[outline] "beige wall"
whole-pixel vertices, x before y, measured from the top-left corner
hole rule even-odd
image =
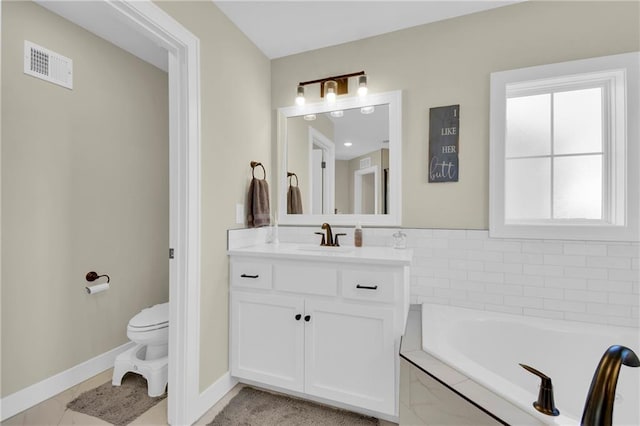
[[[145,306],[168,301],[168,118],[167,74],[100,39],[31,2],[2,2],[2,266],[2,397],[15,392],[127,342],[126,329],[128,320]],[[24,74],[22,69],[23,45],[25,39],[72,58],[74,68],[74,89],[69,90]],[[111,275],[111,290],[90,296],[85,293],[85,274],[93,270]]]
[[[159,1],[158,5],[200,39],[201,81],[201,132],[202,138],[201,161],[202,208],[201,313],[200,389],[204,390],[228,371],[228,259],[226,253],[226,229],[244,227],[235,223],[235,203],[244,203],[251,176],[250,160],[261,161],[265,166],[271,191],[277,184],[271,161],[270,62],[226,17],[211,1]],[[271,207],[273,213],[276,202],[272,198]]]
[[[369,75],[369,86],[372,93],[401,89],[403,94],[403,227],[420,227],[482,229],[488,228],[489,130],[489,76],[491,72],[543,64],[640,50],[639,2],[606,2],[527,2],[358,41],[283,58],[272,61],[272,108],[293,105],[296,82],[363,70]],[[429,108],[460,103],[460,182],[427,184],[428,126]]]

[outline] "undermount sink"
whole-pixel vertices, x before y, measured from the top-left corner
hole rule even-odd
[[[335,253],[347,253],[353,251],[353,247],[331,246],[314,246],[311,245],[307,246],[301,246],[297,247],[297,250],[304,251],[316,252]]]

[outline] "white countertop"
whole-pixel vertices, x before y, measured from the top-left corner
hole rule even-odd
[[[411,263],[413,253],[411,249],[395,249],[388,247],[356,247],[352,246],[324,247],[317,245],[294,243],[266,243],[228,250],[228,254],[233,256],[254,257],[265,257],[282,259],[324,261],[352,263],[354,262],[361,263],[407,266]]]

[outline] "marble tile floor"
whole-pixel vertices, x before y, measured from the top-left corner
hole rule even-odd
[[[111,368],[29,409],[1,422],[1,426],[47,426],[54,425],[65,426],[70,425],[93,426],[111,424],[98,418],[90,416],[67,409],[66,405],[82,393],[111,380],[112,374]],[[147,426],[167,425],[167,399],[165,399],[131,422],[132,426],[149,425]],[[216,416],[242,388],[244,384],[238,384],[200,418],[194,425],[203,426],[211,422]],[[395,423],[380,420],[380,426],[395,426]]]

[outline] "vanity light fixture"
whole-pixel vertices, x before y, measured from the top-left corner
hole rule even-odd
[[[300,85],[298,85],[297,90],[297,96],[295,100],[297,105],[301,106],[305,104],[304,86]]]
[[[369,106],[363,107],[361,109],[361,113],[364,114],[371,114],[375,111],[375,107],[372,105],[373,106]]]
[[[367,76],[365,75],[360,75],[362,76],[358,76],[358,95],[362,97],[366,96],[368,92],[367,81]]]
[[[341,110],[337,110],[336,111],[332,111],[331,110],[330,115],[335,118],[340,118],[344,116],[344,112]]]
[[[309,121],[317,120],[316,119],[316,114],[308,114],[303,116],[304,120]]]
[[[328,103],[333,103],[338,95],[347,94],[349,87],[349,78],[354,77],[358,77],[357,88],[358,86],[358,94],[362,96],[366,95],[367,91],[367,76],[364,71],[363,71],[353,73],[323,78],[299,83],[297,89],[296,104],[300,106],[304,105],[305,99],[304,86],[319,83],[320,85],[320,96],[326,99]]]

